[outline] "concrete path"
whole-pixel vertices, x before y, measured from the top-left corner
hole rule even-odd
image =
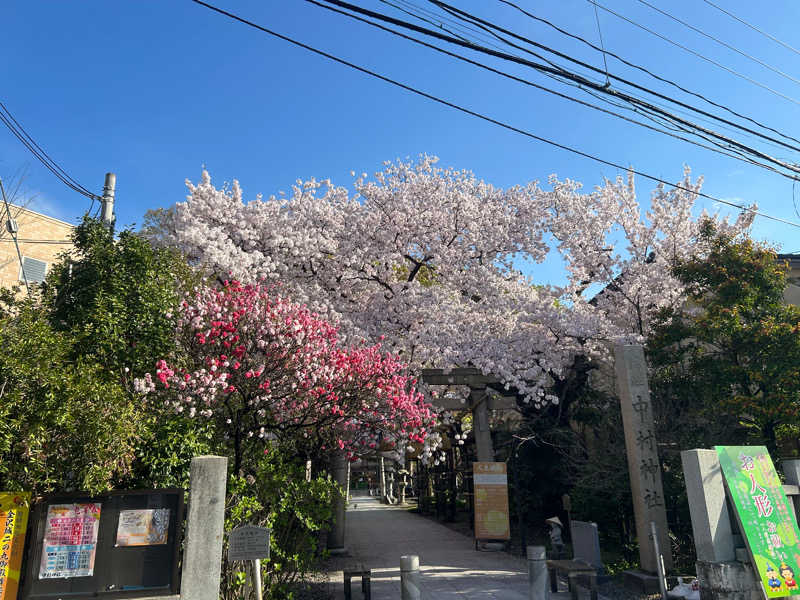
[[[503,552],[476,552],[473,540],[430,519],[411,513],[407,509],[384,505],[370,497],[353,497],[346,513],[346,538],[347,555],[335,558],[329,565],[331,586],[337,598],[344,598],[341,568],[353,563],[362,563],[372,570],[372,600],[400,600],[400,556],[410,554],[419,555],[424,600],[529,600],[527,561]],[[353,600],[362,598],[360,581],[352,581]],[[566,593],[558,593],[554,598],[569,597]],[[588,591],[582,597],[588,598]]]

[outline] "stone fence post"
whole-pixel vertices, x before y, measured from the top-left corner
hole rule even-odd
[[[186,530],[186,538],[181,581],[181,600],[219,600],[220,576],[223,542],[227,471],[227,458],[216,456],[199,456],[192,459],[190,474],[190,494]]]
[[[342,493],[336,493],[334,498],[333,507],[333,516],[332,527],[328,537],[328,549],[331,554],[342,554],[346,552],[345,547],[346,496],[348,485],[349,465],[347,457],[344,452],[338,451],[334,453],[331,462],[331,473],[335,482],[340,486]]]
[[[702,600],[762,600],[763,592],[744,548],[737,552],[734,542],[731,515],[728,507],[721,468],[716,451],[705,449],[694,449],[681,452],[681,456],[697,556],[696,568]]]

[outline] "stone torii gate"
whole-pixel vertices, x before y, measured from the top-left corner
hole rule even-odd
[[[488,410],[508,410],[516,408],[516,396],[504,394],[497,389],[501,387],[501,382],[495,377],[483,374],[478,368],[455,368],[450,370],[440,369],[422,369],[421,380],[429,385],[461,385],[470,387],[469,404],[465,405],[455,398],[441,398],[436,401],[436,405],[449,410],[462,410],[469,407],[473,416],[473,430],[476,443],[477,457],[479,462],[495,462],[495,456],[492,441],[488,415]],[[487,389],[493,390],[491,394]]]

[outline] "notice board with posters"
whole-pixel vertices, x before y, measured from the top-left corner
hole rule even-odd
[[[74,599],[105,597],[110,599],[175,594],[178,588],[178,568],[182,529],[184,491],[179,489],[113,491],[102,495],[62,494],[45,497],[32,508],[20,600],[53,600],[67,597]]]
[[[800,595],[800,586],[796,578],[800,576],[800,532],[792,509],[786,497],[780,480],[766,448],[762,446],[715,446],[718,455],[727,489],[763,589],[768,598]]]
[[[24,492],[0,492],[0,600],[15,600],[18,592],[23,554],[29,510],[30,493]]]
[[[475,527],[475,540],[510,540],[510,534],[507,476],[506,462],[473,462],[473,475]]]

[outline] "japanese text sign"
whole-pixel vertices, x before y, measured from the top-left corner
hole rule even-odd
[[[266,528],[249,525],[234,528],[229,535],[228,561],[245,560],[270,559],[270,529]]]
[[[18,591],[25,538],[29,509],[30,493],[24,492],[0,492],[0,600],[15,600]]]
[[[40,579],[80,577],[93,576],[101,503],[80,503],[52,505],[48,507],[39,574]]]
[[[482,539],[507,540],[510,536],[507,478],[506,463],[502,462],[473,462],[473,471],[475,518],[475,539]]]
[[[768,598],[800,595],[800,589],[795,578],[800,572],[800,534],[793,510],[784,493],[781,482],[765,446],[715,446],[726,483],[763,588]]]

